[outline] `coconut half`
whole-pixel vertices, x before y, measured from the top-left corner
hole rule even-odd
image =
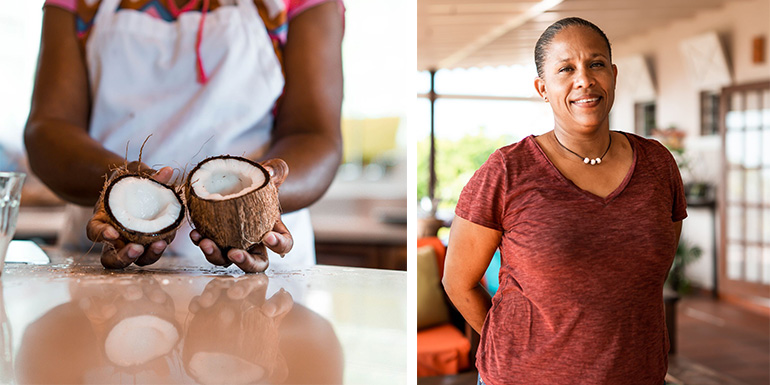
[[[161,318],[151,315],[141,315],[122,320],[110,331],[105,341],[105,352],[109,360],[118,366],[127,367],[140,365],[167,354],[175,347],[179,339],[179,333],[173,324]]]
[[[101,201],[111,223],[119,232],[125,238],[130,242],[146,245],[158,240],[170,241],[173,237],[176,230],[181,224],[184,218],[184,205],[180,196],[172,187],[161,183],[145,175],[127,173],[122,175],[116,176],[109,180],[102,194]]]
[[[266,233],[270,231],[280,217],[278,190],[269,173],[262,165],[245,158],[225,155],[205,159],[190,172],[185,188],[189,215],[195,227],[204,238],[210,238],[225,254],[230,248],[247,249],[261,242]]]

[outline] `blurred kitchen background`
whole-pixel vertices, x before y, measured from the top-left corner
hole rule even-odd
[[[421,264],[434,263],[431,256],[421,258],[424,245],[441,258],[459,193],[473,173],[497,148],[553,129],[552,111],[535,93],[534,44],[545,28],[563,17],[577,16],[592,21],[605,31],[611,43],[613,60],[619,72],[610,128],[655,138],[667,145],[677,159],[686,186],[689,216],[684,222],[681,244],[666,288],[667,315],[673,346],[670,358],[672,383],[711,384],[769,384],[770,374],[770,0],[417,0],[417,97],[412,137],[417,140],[418,282],[425,282]],[[418,329],[418,383],[423,385],[472,383],[475,379],[473,361],[477,338],[447,304],[454,331],[435,324]],[[486,288],[493,294],[497,287],[498,254],[485,277]],[[434,304],[418,300],[418,326],[421,305],[431,309]],[[440,276],[428,281],[440,286]],[[436,366],[437,357],[446,359]]]
[[[414,10],[404,1],[363,0],[346,0],[345,36],[343,41],[344,93],[342,130],[344,139],[344,159],[334,182],[324,198],[310,208],[316,235],[317,263],[406,270],[406,264],[406,112],[414,98],[412,89],[406,86],[413,73],[409,60],[402,59],[412,55],[410,29],[393,28],[393,20],[405,20],[408,13]],[[0,19],[0,107],[0,170],[18,170],[28,172],[21,135],[28,115],[40,37],[43,0],[22,1],[2,1],[4,11]],[[61,201],[31,176],[26,183],[15,239],[34,239],[41,243],[53,244],[63,219]]]

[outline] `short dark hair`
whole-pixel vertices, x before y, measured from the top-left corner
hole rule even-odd
[[[535,61],[537,72],[539,77],[543,78],[543,62],[544,64],[547,49],[554,37],[565,28],[573,26],[581,26],[589,28],[599,34],[605,42],[607,46],[611,62],[611,48],[609,40],[603,31],[596,25],[584,19],[576,17],[568,17],[560,20],[552,24],[542,33],[537,42],[535,48]]]

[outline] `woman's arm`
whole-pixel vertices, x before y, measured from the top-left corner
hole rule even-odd
[[[58,7],[45,7],[38,65],[30,113],[24,134],[31,170],[57,195],[70,202],[86,206],[94,206],[104,183],[104,176],[112,169],[125,163],[123,157],[109,151],[89,136],[88,125],[90,110],[90,98],[86,66],[76,34],[74,14]]]
[[[58,7],[45,7],[40,52],[30,113],[24,135],[31,170],[57,195],[70,202],[85,206],[94,206],[104,185],[105,177],[110,171],[126,163],[124,158],[107,150],[88,135],[88,124],[90,113],[90,98],[86,66],[76,34],[74,14]],[[119,236],[116,230],[106,223],[97,213],[86,228],[90,240],[112,244],[113,248],[105,247],[102,256],[102,265],[112,268],[122,268],[132,263],[147,264],[156,262],[167,246],[166,241],[157,241],[147,248],[125,242]],[[139,170],[149,167],[133,161],[128,168]],[[168,168],[164,177],[170,178]]]
[[[442,282],[449,297],[455,306],[474,330],[481,333],[485,318],[491,306],[491,299],[488,292],[479,283],[489,265],[492,258],[501,241],[502,232],[479,225],[459,217],[455,217],[451,229]]]
[[[289,166],[289,174],[280,191],[281,206],[284,212],[291,212],[308,206],[320,198],[332,182],[341,160],[342,146],[340,127],[340,119],[342,96],[342,83],[341,43],[343,32],[343,23],[338,2],[328,2],[302,12],[290,21],[284,55],[286,81],[283,98],[279,108],[269,151],[258,160],[277,158],[285,160]]]
[[[342,93],[341,45],[343,26],[339,5],[335,2],[328,2],[304,11],[290,21],[287,42],[284,52],[285,87],[268,151],[255,160],[262,162],[268,159],[280,158],[289,165],[288,176],[280,187],[280,204],[284,213],[307,207],[321,197],[333,180],[341,159],[342,147],[340,120]],[[263,271],[267,266],[267,255],[259,250],[230,250],[225,256],[210,239],[202,239],[197,230],[189,234],[194,243],[198,245],[212,264],[225,266],[234,263],[247,272]],[[266,235],[263,241],[268,248],[281,255],[288,253],[293,245],[293,240],[287,228],[279,221],[274,229]]]

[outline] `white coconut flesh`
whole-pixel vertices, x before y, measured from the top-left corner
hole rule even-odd
[[[164,229],[174,224],[180,216],[183,209],[182,204],[172,190],[148,179],[135,177],[125,177],[116,182],[112,187],[106,202],[113,216],[124,228],[144,233],[153,233]]]
[[[211,352],[198,352],[193,355],[189,364],[190,370],[194,377],[203,384],[208,385],[243,384],[249,384],[261,380],[267,371],[261,366],[247,361],[239,357],[225,353]]]
[[[261,187],[265,182],[265,174],[261,169],[245,161],[229,158],[211,159],[202,164],[191,177],[191,185],[196,196],[208,200],[226,200],[242,196]]]
[[[127,367],[140,365],[167,354],[175,347],[179,338],[179,333],[173,324],[156,316],[148,315],[143,315],[123,319],[110,332],[105,341],[105,351],[108,359],[118,366]]]

